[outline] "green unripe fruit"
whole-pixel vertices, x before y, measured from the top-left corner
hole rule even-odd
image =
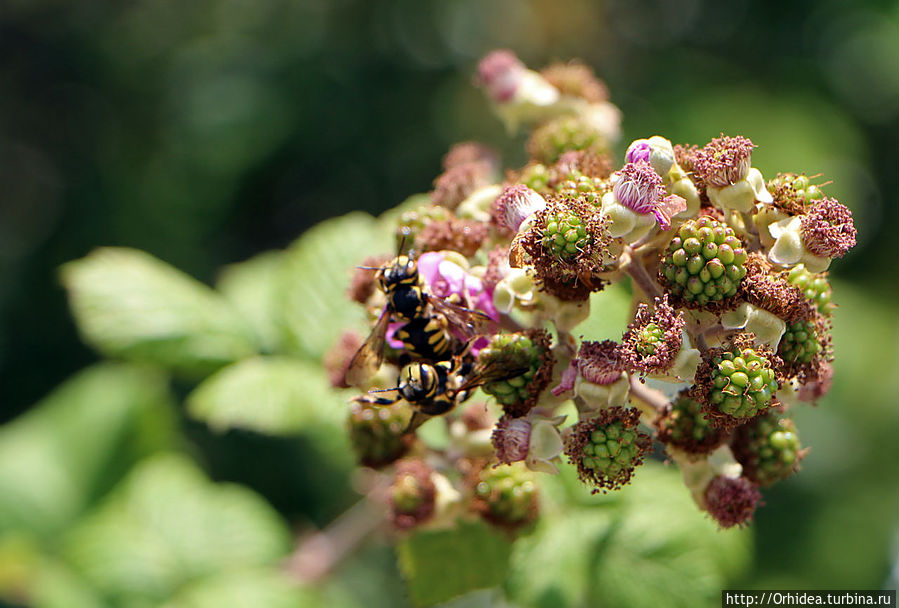
[[[734,443],[734,454],[744,467],[744,472],[752,481],[765,486],[786,478],[796,470],[798,463],[804,455],[794,422],[788,418],[778,419],[773,413],[761,417],[737,431]]]
[[[735,295],[741,281],[746,274],[745,263],[748,256],[742,244],[730,227],[707,216],[702,216],[684,223],[672,239],[662,259],[660,273],[674,293],[688,301],[703,305]]]
[[[709,421],[701,411],[701,404],[684,393],[672,402],[671,409],[659,420],[660,439],[665,442],[693,451],[701,444],[717,444],[719,433],[711,426]]]
[[[407,403],[401,401],[391,405],[378,407],[370,404],[353,402],[350,407],[347,422],[351,442],[360,462],[366,465],[376,467],[391,463],[403,456],[408,447],[409,437],[403,434],[412,417],[412,410]]]
[[[549,171],[545,165],[538,163],[528,165],[523,169],[520,182],[532,189],[538,192],[544,192],[548,189],[548,185],[550,177]]]
[[[527,145],[528,152],[531,158],[545,164],[554,164],[565,151],[584,150],[596,153],[602,153],[607,151],[608,145],[604,136],[585,119],[575,116],[562,116],[551,120],[533,131]]]
[[[584,447],[584,455],[581,462],[584,467],[610,479],[614,479],[622,475],[624,471],[634,466],[634,461],[640,454],[640,448],[637,443],[638,431],[634,428],[626,428],[623,422],[618,419],[593,432],[590,437],[590,441]]]
[[[560,258],[567,260],[573,259],[589,242],[591,237],[587,233],[586,225],[582,219],[575,214],[564,210],[547,214],[542,234],[542,245],[547,251]]]
[[[822,347],[815,326],[807,321],[801,320],[795,323],[788,325],[780,341],[778,353],[786,362],[803,364],[811,362],[818,354]]]
[[[556,191],[561,195],[567,197],[576,198],[595,206],[600,207],[602,197],[609,189],[608,183],[602,179],[586,176],[577,171],[574,171],[569,174],[567,179],[559,183],[556,187]]]
[[[664,333],[655,323],[650,323],[636,332],[636,343],[635,350],[640,354],[644,356],[650,356],[654,354],[661,344],[665,344]]]
[[[538,495],[535,474],[519,462],[511,465],[495,467],[489,466],[480,472],[474,491],[475,501],[485,519],[494,523],[509,527],[516,527],[530,522],[536,517],[538,505]]]
[[[772,396],[778,387],[774,371],[765,357],[759,355],[752,349],[747,348],[724,353],[713,361],[711,373],[711,387],[708,400],[721,412],[736,418],[750,418],[769,406]]]
[[[445,220],[449,218],[448,211],[443,207],[436,205],[425,205],[413,210],[402,213],[397,224],[396,237],[398,247],[402,244],[405,253],[414,246],[416,238],[427,225],[432,222]]]
[[[788,282],[802,290],[804,297],[814,303],[820,313],[826,316],[830,316],[833,306],[831,302],[832,294],[832,289],[825,275],[810,273],[801,263],[790,270],[788,277]]]
[[[478,362],[481,366],[490,367],[500,366],[501,369],[527,368],[526,373],[508,379],[489,383],[481,387],[483,391],[493,396],[502,405],[512,405],[527,399],[530,395],[529,384],[539,369],[541,364],[542,349],[529,336],[519,333],[497,334],[491,340],[490,344],[479,352]]]

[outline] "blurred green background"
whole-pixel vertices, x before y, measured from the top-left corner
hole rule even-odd
[[[513,48],[530,67],[579,56],[605,80],[624,115],[624,141],[659,133],[676,142],[702,143],[721,132],[747,135],[758,145],[753,162],[769,178],[779,171],[807,172],[835,182],[826,190],[852,208],[860,234],[857,248],[834,265],[836,378],[834,389],[817,409],[804,408],[797,417],[804,444],[813,446],[800,475],[767,491],[755,528],[755,562],[736,582],[745,586],[791,588],[895,588],[899,574],[899,312],[896,264],[899,242],[890,231],[899,218],[895,195],[899,179],[899,4],[883,0],[763,2],[588,0],[216,0],[135,2],[40,0],[7,0],[0,5],[0,387],[0,422],[12,421],[43,398],[55,386],[100,357],[79,341],[58,277],[57,267],[103,244],[141,248],[210,284],[221,267],[288,244],[316,222],[357,209],[377,214],[430,187],[444,152],[455,141],[476,138],[503,150],[506,167],[523,162],[522,139],[509,139],[472,81],[477,58],[495,47]],[[352,500],[348,480],[327,491],[328,473],[308,466],[308,439],[272,439],[239,431],[217,436],[171,407],[165,420],[136,406],[133,435],[108,448],[122,462],[98,472],[91,494],[100,497],[154,441],[184,445],[214,480],[239,481],[261,493],[291,522],[327,523]],[[157,379],[140,377],[141,393],[166,392]],[[90,425],[69,444],[74,452],[92,435]]]

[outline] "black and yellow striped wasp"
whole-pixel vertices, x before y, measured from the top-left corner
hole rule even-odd
[[[436,362],[450,360],[466,341],[473,337],[484,323],[490,320],[487,315],[464,307],[453,301],[428,294],[423,287],[423,280],[418,271],[417,263],[411,255],[401,254],[380,267],[371,269],[377,271],[376,279],[379,287],[386,297],[386,305],[366,340],[351,360],[346,377],[347,384],[359,385],[375,374],[382,362],[388,326],[392,320],[405,323],[393,335],[403,343],[404,352],[408,355],[426,361]]]
[[[454,356],[450,359],[431,363],[422,361],[405,364],[399,373],[398,386],[393,388],[373,390],[366,394],[354,398],[355,401],[380,406],[390,405],[402,399],[406,400],[415,410],[406,432],[410,432],[432,417],[448,413],[461,403],[468,399],[476,388],[488,383],[512,378],[526,372],[528,368],[503,368],[495,364],[488,366],[482,366],[475,363],[473,358],[467,354],[470,343],[463,348],[463,353]],[[387,392],[396,392],[390,397],[379,397],[374,394]]]

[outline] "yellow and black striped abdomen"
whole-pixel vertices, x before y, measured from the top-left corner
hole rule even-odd
[[[396,332],[394,337],[402,341],[406,351],[420,358],[432,361],[438,361],[452,357],[452,339],[449,333],[447,320],[440,315],[432,315],[428,317],[418,317],[405,324]]]

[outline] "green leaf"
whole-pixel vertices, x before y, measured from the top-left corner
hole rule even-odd
[[[285,260],[282,297],[283,323],[286,332],[285,347],[288,351],[319,361],[344,330],[355,329],[364,335],[370,328],[363,307],[349,299],[346,293],[352,272],[367,256],[393,253],[395,249],[391,232],[379,226],[371,216],[360,212],[356,212],[326,221],[310,229],[287,250]]]
[[[78,516],[91,500],[105,492],[137,460],[154,451],[171,447],[176,435],[173,406],[164,376],[123,364],[103,364],[85,370],[63,384],[26,414],[0,430],[0,536],[11,530],[24,530],[51,539]]]
[[[583,335],[584,339],[593,340],[620,340],[631,318],[632,295],[627,286],[619,282],[605,287],[602,291],[591,294],[590,301],[590,314],[588,318],[574,329],[572,333],[576,336]]]
[[[216,284],[216,288],[243,317],[252,328],[263,352],[276,352],[281,348],[282,330],[279,324],[280,315],[279,288],[283,270],[284,253],[280,251],[268,251],[240,263],[229,265],[223,268]]]
[[[100,248],[83,259],[65,264],[61,270],[61,277],[69,293],[70,306],[84,340],[104,355],[157,364],[191,376],[202,376],[228,363],[254,354],[255,348],[252,332],[243,320],[221,296],[208,287],[145,252],[122,248]]]
[[[428,606],[440,603],[474,590],[496,586],[502,583],[506,575],[512,543],[505,537],[482,522],[472,522],[460,522],[457,528],[451,529],[419,531],[406,539],[398,546],[399,565],[406,580],[410,598],[416,606]]]
[[[322,368],[305,361],[280,357],[258,357],[239,362],[225,368],[207,379],[190,394],[187,400],[187,407],[191,416],[205,421],[212,428],[219,431],[235,428],[241,428],[269,434],[284,435],[293,434],[323,426],[342,431],[346,412],[347,399],[344,391],[337,391],[329,387]]]
[[[524,606],[546,607],[605,606],[714,606],[718,600],[721,588],[748,565],[751,537],[747,531],[719,531],[714,523],[694,505],[676,470],[650,462],[639,469],[632,483],[618,492],[589,499],[574,495],[569,487],[570,465],[563,468],[562,479],[547,480],[543,518],[533,536],[520,540],[516,545],[506,589],[510,598]]]
[[[274,566],[289,550],[290,536],[278,514],[260,497],[248,489],[236,485],[210,483],[195,465],[182,456],[165,453],[139,464],[105,504],[66,535],[62,541],[63,555],[88,582],[118,605],[135,599],[166,600],[181,586],[209,575],[267,565]]]
[[[169,602],[163,608],[245,608],[249,607],[272,608],[342,608],[356,605],[334,594],[327,595],[317,590],[299,586],[283,574],[268,570],[248,570],[202,580],[188,586]]]

